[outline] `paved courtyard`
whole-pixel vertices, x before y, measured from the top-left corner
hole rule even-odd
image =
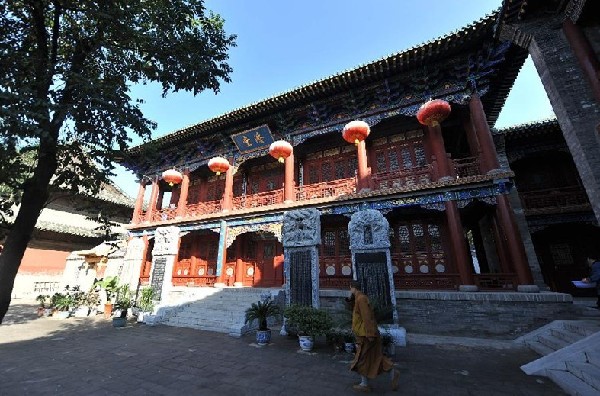
[[[0,326],[0,395],[308,395],[336,395],[357,394],[351,389],[358,377],[347,369],[352,355],[345,353],[336,353],[323,343],[318,344],[313,353],[299,352],[296,339],[274,334],[271,346],[255,347],[253,334],[238,339],[217,333],[163,326],[152,327],[131,322],[124,328],[113,328],[110,321],[100,318],[70,318],[66,320],[35,317],[35,306],[16,301],[10,308],[4,324]],[[499,349],[458,345],[410,345],[405,348],[398,348],[394,358],[401,373],[399,392],[389,391],[389,375],[384,374],[372,382],[373,394],[438,395],[564,395],[562,391],[547,378],[526,376],[518,367],[539,357],[524,347]]]

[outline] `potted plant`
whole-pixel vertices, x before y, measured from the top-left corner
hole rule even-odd
[[[124,327],[126,323],[128,309],[132,307],[131,294],[128,285],[123,285],[118,288],[116,295],[116,302],[114,305],[113,327]]]
[[[69,317],[70,313],[69,311],[70,307],[73,303],[72,297],[68,295],[60,293],[56,293],[52,296],[53,302],[53,306],[57,311],[56,316],[60,319],[65,319]]]
[[[106,292],[106,302],[104,308],[104,317],[108,319],[111,317],[113,308],[113,301],[115,300],[119,286],[118,285],[118,278],[115,276],[110,276],[103,279],[99,280],[94,283],[94,287],[98,287]]]
[[[348,329],[343,332],[344,349],[347,353],[351,353],[355,352],[355,337],[351,330]]]
[[[274,301],[270,299],[264,302],[258,301],[257,303],[253,303],[245,312],[245,324],[250,325],[256,320],[258,323],[258,328],[256,332],[256,340],[257,344],[262,346],[268,344],[271,339],[271,331],[268,327],[268,318],[280,315],[281,311],[279,306]]]
[[[86,302],[86,294],[81,291],[75,291],[71,296],[73,301],[74,311],[74,317],[86,317],[89,315],[90,309]]]
[[[333,325],[333,321],[327,311],[307,306],[292,305],[284,310],[284,316],[287,321],[286,326],[288,325],[297,332],[301,349],[305,351],[311,351],[314,345],[314,337],[326,335]]]
[[[45,304],[49,301],[50,297],[49,295],[39,295],[36,297],[36,301],[40,304],[39,305],[37,309],[37,313],[38,317],[45,316],[50,316],[46,313],[48,309]]]
[[[154,308],[154,301],[153,303],[154,295],[154,289],[151,287],[146,287],[141,289],[139,299],[137,305],[140,310],[138,313],[138,319],[137,317],[138,322],[144,322],[144,317],[152,313]]]

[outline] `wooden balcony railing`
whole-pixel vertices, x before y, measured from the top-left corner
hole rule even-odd
[[[525,209],[531,210],[550,209],[563,209],[571,207],[577,207],[589,205],[589,201],[586,192],[582,187],[575,186],[524,192],[520,193],[521,199]]]
[[[322,198],[331,197],[336,197],[354,193],[356,190],[356,178],[346,178],[331,181],[300,186],[296,187],[295,192],[297,201],[305,201]]]
[[[453,165],[455,174],[455,176],[460,177],[466,177],[479,175],[481,173],[479,167],[479,162],[477,157],[467,157],[469,158],[458,159],[452,160]]]
[[[233,198],[233,210],[252,208],[273,205],[283,203],[284,199],[284,189],[278,189],[265,192],[242,196]]]
[[[384,190],[412,186],[429,183],[433,180],[431,164],[423,167],[387,172],[377,173],[372,175],[373,186],[374,190]]]
[[[430,183],[437,180],[436,175],[437,164],[433,163],[422,167],[372,174],[373,191],[401,188],[409,188]],[[332,197],[337,197],[356,193],[356,178],[353,177],[295,187],[295,199],[299,202]],[[284,202],[284,188],[265,192],[235,197],[232,200],[233,210],[243,210],[280,204]],[[195,217],[222,212],[222,200],[215,200],[187,205],[183,214],[184,218]],[[479,167],[479,160],[475,157],[452,160],[454,176],[461,177],[474,176],[480,174]],[[169,207],[154,212],[151,221],[156,222],[172,220],[177,216],[177,208]],[[565,194],[553,198],[567,202],[588,203],[584,190],[578,190],[576,196]],[[531,205],[541,205],[535,202],[538,198],[533,196],[525,198],[532,201]],[[144,221],[147,213],[143,213],[139,217],[140,221]],[[549,199],[545,194],[539,198]]]
[[[212,200],[214,201],[201,202],[194,204],[187,205],[185,212],[185,217],[193,217],[220,212],[221,210],[221,200]]]

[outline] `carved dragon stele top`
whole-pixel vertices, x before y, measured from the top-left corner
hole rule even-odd
[[[311,246],[319,244],[321,239],[320,213],[317,209],[309,208],[290,211],[285,213],[283,219],[282,242],[284,247],[292,247]]]
[[[379,211],[372,209],[368,209],[354,213],[351,218],[349,225],[350,249],[381,249],[390,247],[389,234],[389,224],[387,220]]]

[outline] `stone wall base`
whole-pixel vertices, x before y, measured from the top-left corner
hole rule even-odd
[[[580,307],[573,304],[572,296],[568,294],[548,292],[534,293],[501,292],[497,293],[483,292],[405,291],[397,291],[396,296],[399,319],[399,325],[405,328],[408,333],[412,333],[480,338],[513,339],[558,319],[576,319],[580,317]],[[344,297],[348,296],[350,292],[343,290],[320,290],[321,306],[331,312],[337,320],[347,321],[351,314],[345,307]]]

